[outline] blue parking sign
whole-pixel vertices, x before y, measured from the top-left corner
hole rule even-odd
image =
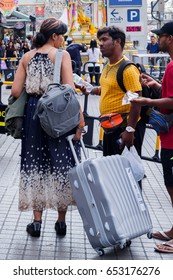
[[[112,6],[142,6],[142,0],[109,0],[109,4],[110,8]]]
[[[139,22],[140,20],[140,10],[138,9],[128,9],[127,12],[127,21],[130,22]]]

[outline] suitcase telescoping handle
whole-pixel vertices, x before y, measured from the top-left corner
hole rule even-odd
[[[76,163],[76,165],[80,165],[78,164],[80,163],[75,150],[72,139],[73,139],[74,135],[70,135],[66,137],[68,138],[67,139],[69,142],[70,147]],[[82,138],[80,138],[80,142],[82,149],[85,159],[89,158],[87,156],[87,155],[85,146]]]

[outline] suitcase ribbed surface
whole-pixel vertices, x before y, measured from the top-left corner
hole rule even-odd
[[[74,197],[83,221],[86,232],[93,248],[113,246],[118,243],[122,244],[129,240],[142,235],[146,233],[150,233],[152,229],[152,225],[148,210],[145,204],[139,187],[135,180],[131,169],[128,160],[122,156],[117,155],[115,156],[109,156],[86,161],[81,163],[70,172],[70,181],[72,185]]]

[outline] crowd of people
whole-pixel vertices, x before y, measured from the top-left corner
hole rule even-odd
[[[17,37],[13,39],[10,37],[8,33],[6,33],[3,40],[2,38],[0,41],[0,58],[8,58],[8,59],[12,58],[17,60],[21,58],[25,53],[31,50],[32,46],[32,36],[28,35],[25,40],[23,40],[19,37]],[[8,61],[5,62],[5,65],[3,60],[1,60],[1,69],[6,69],[6,67],[9,68],[15,66],[17,65],[15,64],[13,64]]]
[[[32,210],[34,217],[33,221],[27,225],[26,229],[29,234],[34,237],[39,237],[41,232],[42,216],[43,210],[48,208],[55,209],[58,213],[57,221],[55,223],[55,230],[57,235],[65,236],[67,227],[65,219],[68,206],[74,203],[71,188],[68,177],[69,170],[75,166],[75,162],[65,135],[55,139],[50,138],[42,129],[38,118],[33,119],[34,112],[39,98],[45,91],[49,83],[53,82],[53,77],[56,49],[61,48],[64,44],[64,35],[67,31],[67,26],[59,20],[52,18],[44,20],[34,40],[34,48],[23,54],[17,70],[12,88],[12,95],[17,98],[19,97],[25,84],[28,96],[28,100],[25,110],[23,125],[19,195],[19,208],[21,211]],[[144,75],[141,76],[137,68],[133,65],[129,65],[124,71],[123,80],[127,91],[138,92],[139,98],[131,100],[131,104],[122,105],[122,101],[124,94],[123,90],[119,86],[116,79],[116,73],[122,62],[127,59],[123,54],[126,38],[124,31],[114,26],[100,28],[97,33],[97,37],[100,47],[96,60],[98,60],[100,54],[108,59],[108,63],[104,67],[99,81],[99,85],[95,85],[91,92],[87,92],[85,87],[78,87],[86,94],[95,94],[100,96],[100,114],[108,114],[114,112],[127,115],[121,126],[115,131],[108,134],[104,133],[103,142],[103,156],[121,154],[124,146],[130,147],[134,144],[140,156],[145,130],[145,125],[140,118],[141,105],[148,104],[160,107],[164,113],[168,113],[173,112],[173,62],[170,62],[166,69],[162,84],[162,97],[156,100],[141,97],[143,84],[160,89],[160,83],[156,82],[151,78]],[[166,187],[173,205],[173,159],[173,126],[167,134],[161,134],[161,158],[163,169],[163,174]],[[158,36],[159,46],[161,51],[168,52],[173,59],[173,22],[169,22],[160,29],[151,31]],[[61,69],[61,79],[62,83],[70,84],[74,88],[72,63],[70,53],[67,48],[63,53]],[[160,239],[167,242],[155,246],[155,250],[159,252],[164,252],[173,253],[173,228],[164,232],[157,232],[153,234],[154,238]],[[79,140],[82,135],[82,130],[85,125],[84,116],[80,108],[80,122],[74,130],[69,132],[69,134],[74,134],[74,142],[78,155],[80,155],[80,147]],[[93,40],[88,51],[89,56],[93,55],[94,49],[98,47]],[[12,43],[8,42],[17,54],[16,48],[19,48],[19,42]],[[122,141],[121,147],[117,141],[121,136]],[[7,45],[4,50],[7,51]],[[74,43],[70,42],[69,46]]]

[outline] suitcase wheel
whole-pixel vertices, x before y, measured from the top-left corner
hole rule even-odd
[[[126,246],[129,247],[131,244],[131,240],[129,240],[126,242]]]
[[[104,250],[102,249],[96,249],[96,253],[97,252],[99,256],[103,256],[104,254]]]
[[[148,232],[147,235],[148,238],[151,239],[153,238],[152,233],[153,232]]]
[[[126,240],[126,242],[122,242],[119,244],[119,248],[123,250],[124,249],[127,247],[129,247],[131,244],[131,240]]]
[[[122,244],[119,244],[119,248],[122,250],[126,248],[126,243]]]

